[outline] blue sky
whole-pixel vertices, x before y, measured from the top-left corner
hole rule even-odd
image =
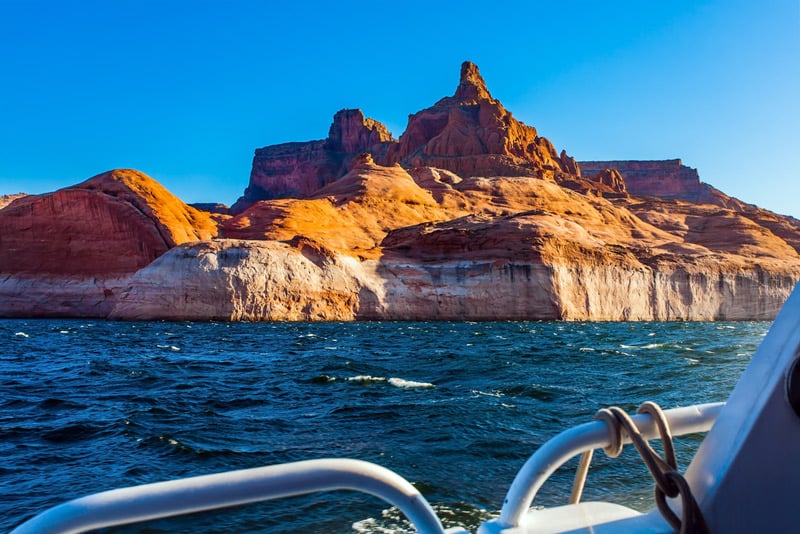
[[[0,0],[0,193],[53,191],[113,168],[132,167],[149,174],[187,202],[234,202],[247,185],[253,149],[271,144],[324,138],[336,110],[357,107],[401,135],[407,116],[454,92],[462,60],[477,62],[492,93],[519,118],[578,159],[680,159],[699,170],[701,179],[732,195],[775,211],[800,217],[800,8],[798,0],[733,0],[458,2],[298,2],[126,0],[82,1]]]

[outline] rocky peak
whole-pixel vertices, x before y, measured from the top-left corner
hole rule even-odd
[[[369,153],[361,153],[355,157],[351,166],[351,170],[358,168],[371,167],[375,165],[372,155]]]
[[[326,149],[348,153],[356,153],[368,149],[373,145],[393,140],[391,134],[383,124],[370,118],[366,118],[360,109],[343,109],[335,114],[331,125],[326,143]]]
[[[485,82],[480,73],[477,65],[468,61],[462,62],[459,84],[454,96],[455,99],[461,101],[474,101],[484,99],[492,99]]]
[[[493,99],[477,66],[469,61],[462,63],[459,83],[454,95],[442,98],[432,106],[410,116],[407,128],[399,140],[394,140],[385,125],[367,117],[358,109],[344,109],[336,113],[326,139],[301,143],[285,143],[256,150],[249,184],[244,194],[231,208],[231,213],[238,213],[257,200],[292,197],[309,198],[317,191],[347,174],[355,157],[362,153],[371,153],[376,163],[385,166],[397,164],[407,169],[430,167],[446,170],[461,176],[534,176],[548,179],[579,174],[580,170],[574,160],[565,154],[561,157],[547,138],[539,136],[536,129],[517,120],[497,100]]]
[[[536,129],[517,120],[489,92],[477,66],[470,62],[463,62],[459,85],[453,97],[445,97],[432,106],[410,116],[407,128],[397,143],[389,149],[388,163],[399,163],[406,168],[433,167],[448,170],[462,176],[534,176],[553,179],[557,173],[571,174],[579,169],[568,160],[560,158],[552,145],[546,138],[538,136]]]

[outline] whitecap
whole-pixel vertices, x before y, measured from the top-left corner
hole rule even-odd
[[[594,348],[588,347],[583,347],[579,348],[580,353],[581,352],[594,352],[595,350]]]
[[[17,332],[16,331],[15,336],[26,338],[29,338],[29,335],[24,332]]]
[[[503,393],[498,391],[486,392],[478,390],[472,390],[472,393],[476,395],[483,396],[495,397],[497,398],[502,397],[505,395]]]
[[[424,382],[419,382],[415,381],[407,380],[400,378],[392,377],[387,381],[393,386],[403,388],[432,388],[436,386],[432,383]]]
[[[388,380],[384,377],[376,377],[369,375],[358,375],[356,376],[347,378],[348,381],[363,383],[382,382]]]

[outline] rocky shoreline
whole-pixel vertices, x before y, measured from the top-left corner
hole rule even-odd
[[[395,140],[383,125],[352,109],[336,113],[327,139],[257,149],[248,188],[230,211],[217,204],[188,206],[146,175],[134,170],[114,170],[50,194],[10,197],[0,205],[0,317],[88,317],[133,320],[347,321],[352,320],[572,320],[576,321],[671,320],[771,320],[800,278],[800,221],[749,205],[701,182],[698,173],[678,160],[578,162],[517,119],[492,97],[474,64],[464,63],[456,93],[409,117],[406,132]]]

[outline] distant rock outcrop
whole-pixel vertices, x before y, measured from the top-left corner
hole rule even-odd
[[[599,175],[610,170],[616,170],[622,175],[628,193],[638,196],[652,196],[668,199],[678,199],[696,203],[707,203],[729,208],[744,209],[747,205],[739,200],[729,196],[709,185],[701,182],[697,170],[683,165],[680,159],[654,161],[583,161],[579,164],[584,173]]]
[[[325,140],[275,145],[256,150],[249,183],[243,195],[231,208],[232,214],[241,213],[247,206],[259,200],[282,198],[304,198],[345,174],[353,159],[358,153],[369,152],[379,157],[386,153],[392,140],[391,135],[384,125],[370,118],[365,118],[360,109],[342,110],[335,114],[328,136]]]
[[[228,215],[230,213],[230,209],[227,205],[220,203],[191,203],[190,206],[198,210],[216,214],[224,215]]]

